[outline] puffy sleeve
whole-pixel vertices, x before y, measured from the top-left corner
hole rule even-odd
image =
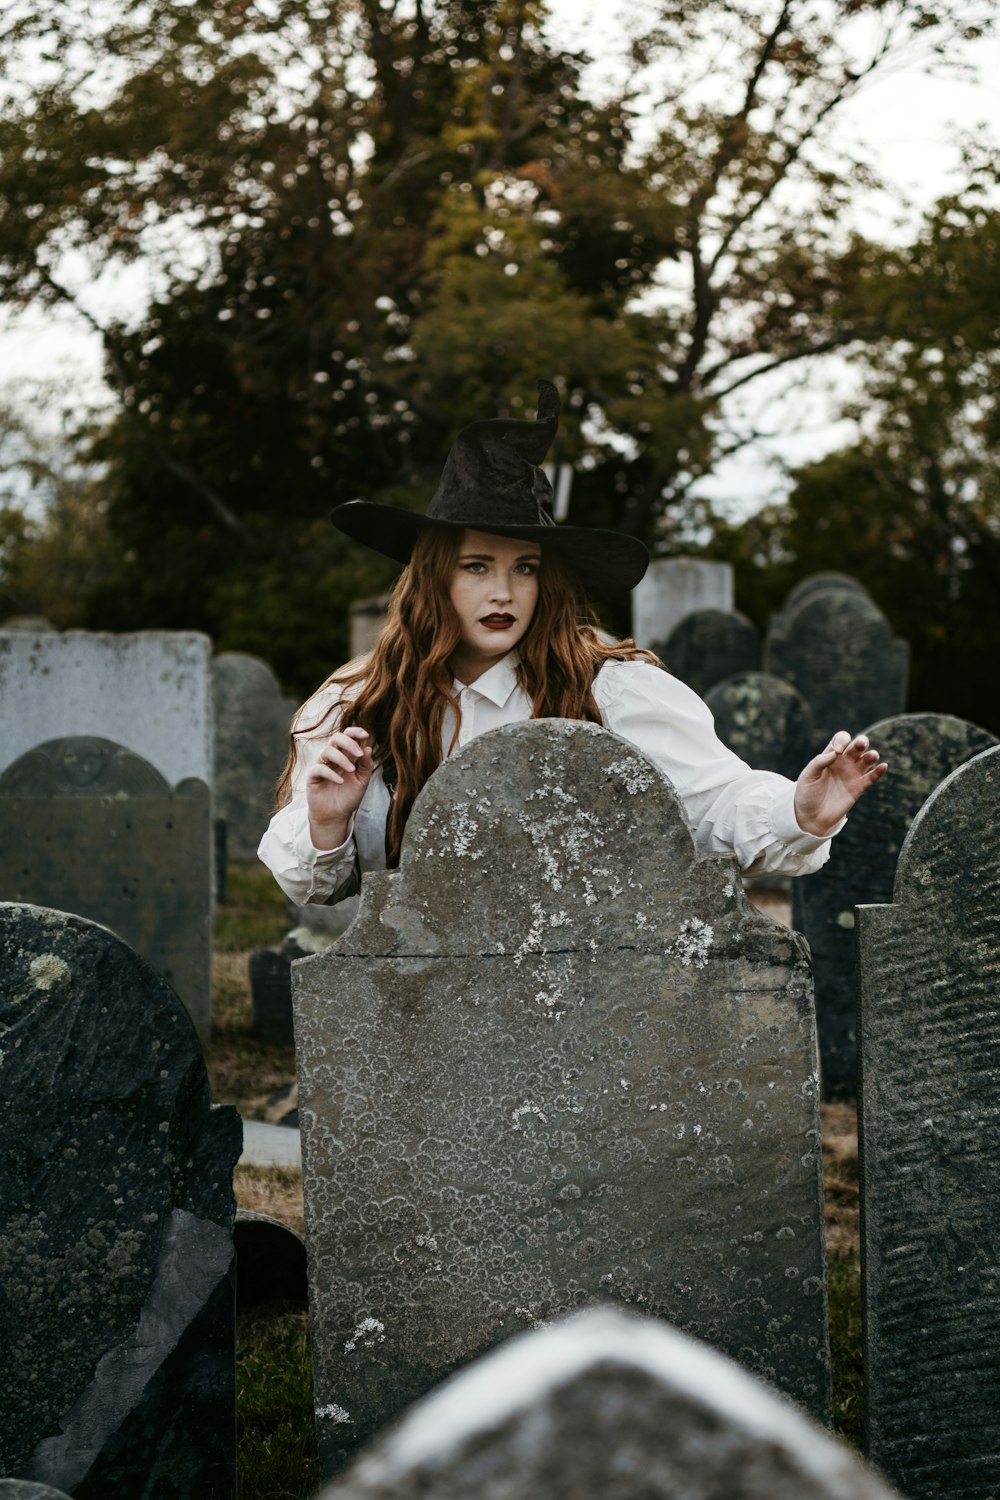
[[[647,662],[609,662],[598,675],[593,690],[606,727],[634,745],[658,765],[673,786],[687,813],[698,850],[704,853],[734,853],[744,873],[799,875],[816,871],[829,857],[830,840],[803,832],[794,814],[794,783],[779,774],[751,768],[718,740],[710,710],[692,690],[667,672]]]
[[[353,822],[345,844],[329,852],[316,849],[310,839],[305,783],[309,771],[339,719],[339,690],[336,685],[322,689],[300,709],[293,724],[292,736],[294,751],[290,800],[274,814],[258,848],[258,857],[271,871],[282,890],[297,905],[336,903],[361,889]]]

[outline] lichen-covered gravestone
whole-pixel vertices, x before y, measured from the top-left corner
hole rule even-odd
[[[905,711],[909,676],[909,644],[893,637],[889,623],[870,597],[861,589],[829,586],[806,591],[771,619],[765,639],[763,664],[765,671],[791,682],[810,706],[820,749],[839,728],[857,732],[861,726]]]
[[[112,933],[78,917],[25,905],[0,904],[0,1091],[5,1113],[0,1170],[0,1309],[8,1383],[0,1409],[0,1472],[63,1489],[77,1500],[152,1500],[165,1494],[227,1500],[235,1498],[235,1344],[232,1171],[241,1149],[240,1120],[232,1109],[212,1109],[202,1054],[189,1018],[168,985]]]
[[[958,766],[997,743],[987,730],[947,714],[917,714],[892,717],[864,730],[891,768],[887,776],[864,795],[831,845],[830,859],[818,873],[794,882],[793,926],[807,937],[812,956],[824,1095],[830,1098],[854,1098],[856,1086],[854,907],[863,903],[882,903],[891,901],[897,859],[910,825],[931,792]]]
[[[112,928],[175,988],[203,1037],[208,1037],[211,1019],[212,840],[209,787],[193,777],[172,789],[154,767],[137,755],[105,739],[83,736],[51,741],[28,752],[0,774],[0,900],[33,903],[75,913]]]
[[[892,903],[858,908],[860,1124],[866,1428],[870,1455],[911,1500],[994,1500],[1000,1484],[1000,1254],[994,1230],[1000,1127],[1000,748],[994,746],[959,768],[937,789],[917,815],[900,855]]]
[[[676,625],[665,642],[653,646],[668,670],[702,696],[715,684],[738,673],[756,671],[761,662],[761,645],[758,632],[752,621],[739,612],[714,609],[700,609],[686,616]]]
[[[274,808],[274,789],[289,751],[289,728],[296,706],[295,701],[282,696],[279,684],[266,663],[250,655],[235,652],[218,654],[212,665],[215,736],[215,815],[225,820],[228,857],[252,860]]]
[[[454,1369],[534,1321],[597,1300],[625,1300],[706,1338],[824,1416],[829,1399],[815,1041],[809,969],[802,940],[752,910],[730,857],[698,858],[680,805],[657,769],[625,742],[594,725],[547,720],[508,727],[480,737],[430,778],[411,814],[398,873],[366,876],[357,921],[331,949],[293,965],[316,1399],[322,1463],[331,1472],[386,1420]]]
[[[467,1500],[718,1500],[891,1500],[894,1494],[845,1447],[794,1407],[729,1360],[662,1323],[609,1308],[594,1308],[525,1334],[480,1359],[415,1405],[396,1428],[378,1439],[345,1476],[322,1492],[321,1500]]]
[[[718,683],[706,693],[705,700],[713,714],[717,734],[724,744],[754,768],[773,771],[795,780],[806,763],[820,749],[808,704],[791,684],[767,673],[753,671],[734,675]]]

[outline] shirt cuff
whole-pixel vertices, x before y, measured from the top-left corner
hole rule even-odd
[[[820,846],[838,833],[845,826],[847,819],[845,815],[827,835],[813,835],[802,829],[797,820],[794,809],[794,783],[777,788],[769,813],[770,827],[777,839],[786,843],[794,841],[799,847]]]

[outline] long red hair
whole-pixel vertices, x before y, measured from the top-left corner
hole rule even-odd
[[[461,709],[452,690],[453,676],[448,663],[460,640],[460,624],[448,594],[464,533],[429,528],[420,534],[392,593],[385,626],[372,652],[334,671],[318,692],[336,683],[351,700],[343,721],[369,731],[376,767],[392,763],[396,780],[387,829],[387,865],[396,865],[408,815],[421,788],[441,762],[444,720],[448,707],[454,711],[457,735]],[[602,718],[593,694],[593,678],[608,659],[658,661],[631,639],[607,643],[600,638],[595,617],[567,566],[543,545],[538,600],[528,629],[518,645],[520,683],[533,705],[532,718],[563,718],[600,723]],[[332,732],[341,720],[340,705],[327,710],[312,724],[306,723],[311,698],[296,715],[290,756],[276,789],[279,807],[289,800],[295,756],[295,734]]]

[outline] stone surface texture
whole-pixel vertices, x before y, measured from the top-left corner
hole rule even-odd
[[[657,1321],[602,1308],[589,1310],[513,1340],[455,1376],[409,1411],[398,1427],[378,1440],[343,1478],[323,1491],[322,1500],[469,1500],[708,1500],[891,1500],[892,1492],[844,1447],[790,1404],[729,1360]]]
[[[994,747],[960,767],[935,791],[915,819],[900,855],[892,903],[858,909],[861,1188],[866,1421],[870,1455],[911,1500],[993,1500],[1000,1484],[1000,1254],[992,1230],[997,1162],[1000,1158],[1000,1008],[1000,748]]]
[[[679,622],[688,614],[703,609],[732,610],[734,599],[733,570],[731,564],[686,557],[651,560],[647,573],[632,592],[632,633],[640,646],[651,646],[653,642],[666,640]]]
[[[97,737],[73,737],[38,746],[0,773],[0,900],[45,906],[71,912],[111,928],[175,988],[203,1037],[207,1037],[211,1021],[212,830],[209,787],[193,778],[172,789],[149,763],[122,747]]]
[[[761,661],[761,644],[758,632],[752,621],[739,612],[716,609],[699,609],[684,617],[674,628],[667,639],[654,647],[667,669],[703,697],[713,685],[738,673],[758,671]]]
[[[0,1309],[7,1370],[16,1373],[0,1409],[0,1467],[6,1474],[62,1488],[79,1500],[150,1500],[176,1495],[235,1500],[235,1372],[232,1169],[241,1146],[240,1121],[232,1109],[212,1109],[201,1051],[189,1018],[169,987],[113,933],[75,916],[21,904],[0,904],[0,1092],[6,1114],[0,1172]]]
[[[891,901],[898,856],[913,820],[931,792],[961,764],[997,743],[995,736],[974,724],[945,714],[913,714],[893,717],[867,727],[865,731],[890,767],[889,774],[862,798],[833,842],[829,861],[814,875],[793,882],[793,926],[808,939],[812,956],[824,1095],[830,1098],[854,1098],[856,1090],[855,983],[855,906]]]
[[[171,786],[193,777],[212,785],[213,743],[209,637],[193,632],[147,632],[111,634],[71,631],[63,633],[0,633],[0,771],[38,745],[58,738],[88,736],[109,739],[148,760]]]
[[[830,585],[802,592],[796,602],[771,618],[765,638],[763,664],[765,671],[791,682],[810,706],[820,748],[838,728],[857,733],[861,726],[905,711],[909,673],[909,644],[893,637],[889,623],[865,591]]]
[[[316,1394],[323,1464],[330,1473],[384,1422],[440,1379],[510,1334],[572,1307],[609,1299],[633,1303],[709,1340],[824,1416],[829,1400],[815,1040],[809,968],[801,939],[752,910],[731,858],[698,859],[680,805],[656,768],[624,741],[593,725],[547,720],[508,727],[480,737],[431,777],[411,814],[399,872],[365,877],[358,920],[334,946],[292,966]]]
[[[214,770],[215,815],[225,820],[228,858],[253,859],[274,808],[274,789],[289,752],[289,728],[297,705],[295,700],[283,696],[278,682],[268,665],[256,657],[236,652],[219,654],[212,663],[212,677],[215,733]]]
[[[768,673],[754,671],[735,675],[715,684],[704,696],[713,714],[717,733],[724,744],[756,769],[771,770],[795,780],[807,762],[823,745],[817,741],[810,708],[801,694],[789,683]]]
[[[0,1500],[71,1500],[64,1491],[56,1490],[49,1486],[16,1479],[0,1478]]]

